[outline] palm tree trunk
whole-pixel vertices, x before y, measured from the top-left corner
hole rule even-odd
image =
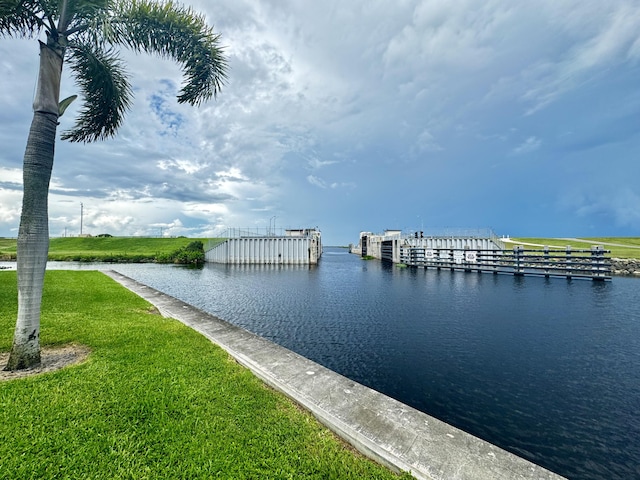
[[[40,43],[40,66],[37,89],[34,101],[34,115],[29,134],[24,158],[23,175],[23,200],[17,247],[18,301],[18,314],[11,353],[5,370],[15,370],[28,368],[40,364],[40,311],[49,243],[48,220],[48,190],[53,166],[55,138],[58,121],[58,108],[62,61],[60,52]]]

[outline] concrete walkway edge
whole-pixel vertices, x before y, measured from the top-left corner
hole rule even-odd
[[[114,271],[103,272],[154,305],[163,316],[175,319],[199,332],[226,351],[235,359],[267,384],[284,394],[308,410],[325,425],[364,454],[396,471],[410,471],[416,479],[445,480],[552,480],[564,478],[530,462],[349,379],[287,349]]]

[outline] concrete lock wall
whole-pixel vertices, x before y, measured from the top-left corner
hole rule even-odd
[[[458,249],[485,250],[501,250],[490,238],[441,238],[431,237],[429,238],[422,238],[410,240],[411,246],[420,247],[431,249],[441,248]]]
[[[310,237],[253,237],[249,238],[230,238],[205,253],[206,262],[229,264],[317,264],[321,251],[319,239]]]
[[[491,238],[459,237],[432,237],[416,238],[411,236],[387,235],[389,234],[376,235],[369,234],[361,236],[359,246],[361,248],[365,248],[368,255],[375,258],[389,260],[399,264],[401,255],[401,249],[405,247],[414,247],[430,249],[479,250],[494,250],[499,251],[503,249]],[[388,245],[392,245],[394,251],[388,252]],[[385,241],[387,247],[385,250]]]

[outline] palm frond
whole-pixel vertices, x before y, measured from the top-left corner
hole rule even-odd
[[[114,10],[114,16],[109,26],[108,41],[126,46],[136,51],[157,54],[175,61],[182,65],[184,83],[178,97],[178,102],[197,105],[217,94],[225,82],[228,65],[220,43],[220,37],[206,23],[203,16],[196,14],[192,9],[177,5],[171,1],[161,2],[146,0],[119,0]]]
[[[60,26],[61,34],[67,34],[70,30],[72,33],[86,29],[90,24],[91,20],[96,17],[109,11],[112,5],[112,0],[67,0],[60,14]]]
[[[0,0],[0,35],[9,36],[13,35],[25,37],[32,37],[39,33],[43,28],[53,35],[64,34],[71,24],[77,31],[81,25],[89,25],[88,20],[102,12],[108,10],[113,0],[69,0],[65,2],[57,0]],[[60,23],[57,28],[53,21],[57,19]]]
[[[12,36],[31,37],[37,34],[44,26],[43,18],[47,12],[46,9],[46,2],[42,2],[37,0],[27,0],[23,1],[17,0],[2,0],[0,3],[0,35],[5,36]]]
[[[68,0],[68,8],[76,14],[82,17],[88,18],[96,14],[101,11],[108,10],[113,3],[113,0]]]
[[[132,98],[132,91],[120,59],[113,50],[98,48],[94,45],[73,42],[69,46],[69,64],[74,73],[83,97],[83,105],[73,128],[62,134],[62,139],[74,142],[90,142],[107,138],[113,136],[122,123],[124,115],[130,106]]]

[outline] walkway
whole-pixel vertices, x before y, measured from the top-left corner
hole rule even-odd
[[[533,243],[522,242],[514,240],[510,238],[500,238],[501,241],[505,243],[509,243],[517,245],[530,246],[540,247],[544,247],[545,245],[541,244]],[[555,248],[562,249],[566,247],[566,245],[559,246],[557,245],[547,245],[551,248]]]
[[[285,348],[217,318],[170,296],[146,286],[116,272],[104,272],[124,286],[156,306],[163,316],[173,318],[196,330],[224,349],[234,358],[270,386],[280,391],[310,411],[325,425],[364,454],[395,470],[409,471],[418,479],[444,480],[555,480],[563,478],[523,459],[338,374]]]
[[[591,240],[575,238],[562,238],[562,240],[582,242],[585,243],[589,243],[595,245],[612,246],[629,248],[636,249],[640,249],[640,246],[625,244],[616,243],[598,242]]]
[[[574,242],[587,243],[593,245],[612,246],[629,248],[636,249],[640,249],[640,246],[626,244],[614,243],[600,242],[586,239],[574,238],[557,238],[553,240],[573,241]],[[542,247],[546,245],[541,244],[521,242],[514,240],[510,238],[499,238],[502,242],[515,244],[520,245]],[[554,248],[565,248],[567,245],[548,245],[549,247]]]

